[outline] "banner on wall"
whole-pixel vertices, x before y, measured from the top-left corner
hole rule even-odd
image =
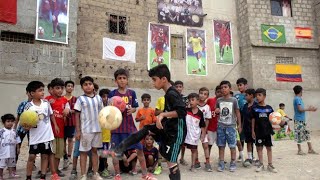
[[[285,27],[282,25],[267,25],[261,24],[262,41],[264,42],[273,43],[286,43]]]
[[[296,38],[301,38],[312,39],[312,29],[309,27],[295,27],[295,34]]]
[[[0,22],[3,22],[12,24],[16,24],[17,22],[17,0],[0,0]]]
[[[294,82],[302,82],[302,72],[301,67],[300,65],[288,64],[290,65],[284,64],[276,64],[275,70],[276,72],[276,79],[277,81]]]
[[[162,64],[166,64],[170,70],[170,57],[171,59],[170,52],[170,30],[169,26],[165,25],[157,24],[153,23],[149,23],[148,38],[148,70],[158,65]]]
[[[110,59],[124,61],[129,61],[135,63],[136,47],[136,42],[130,41],[126,41],[116,40],[108,38],[103,38],[103,59]]]
[[[68,44],[68,34],[69,12],[69,0],[37,0],[37,8],[36,31],[36,40],[43,41],[52,42],[57,43]]]
[[[229,21],[213,20],[214,41],[215,57],[215,62],[218,64],[227,64],[231,65],[234,64],[234,55],[232,41],[231,24]]]
[[[203,17],[206,15],[203,15],[202,0],[157,0],[158,16],[158,21],[161,23],[166,23],[182,25],[186,26],[201,27],[203,26]]]
[[[206,34],[205,30],[193,29],[187,28],[187,32],[186,37],[187,37],[186,46],[186,54],[187,56],[186,61],[186,66],[187,74],[189,75],[193,75],[206,76],[207,74],[207,62],[206,41]]]

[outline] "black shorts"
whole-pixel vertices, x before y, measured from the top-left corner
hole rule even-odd
[[[197,145],[193,145],[185,143],[184,142],[184,146],[187,148],[192,150],[197,149]]]
[[[29,154],[45,154],[49,155],[52,154],[53,150],[52,152],[52,143],[50,140],[49,142],[41,143],[33,145],[30,145],[29,148]]]
[[[65,139],[69,138],[73,138],[75,134],[75,126],[65,126],[64,129],[64,137]]]
[[[252,133],[250,132],[246,132],[244,133],[245,139],[245,143],[254,143],[255,141],[252,137]]]
[[[259,147],[264,146],[269,147],[273,146],[272,142],[271,135],[269,135],[262,137],[258,137],[258,136],[256,137],[255,144],[257,146],[261,146]]]

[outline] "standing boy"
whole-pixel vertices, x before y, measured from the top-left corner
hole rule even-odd
[[[230,95],[231,85],[230,81],[221,81],[220,85],[222,93],[222,97],[217,100],[215,113],[220,115],[219,117],[217,133],[217,145],[219,148],[219,158],[218,171],[223,172],[225,168],[224,157],[226,143],[228,143],[231,153],[231,160],[229,170],[233,173],[236,169],[236,140],[237,131],[236,127],[238,127],[238,131],[241,133],[242,129],[241,123],[239,106],[236,98],[235,98]],[[238,126],[237,125],[238,122]]]

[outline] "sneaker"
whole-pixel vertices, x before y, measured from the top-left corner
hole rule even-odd
[[[61,180],[58,174],[56,173],[52,175],[51,176],[51,180]]]
[[[104,178],[110,178],[111,177],[109,171],[106,169],[102,171],[100,175]]]
[[[13,174],[9,175],[9,179],[11,179],[20,178],[21,176],[17,174],[15,173],[17,172],[13,172],[11,173]]]
[[[218,169],[216,169],[220,172],[223,172],[225,168],[225,164],[224,161],[220,161],[218,164]]]
[[[93,176],[93,179],[96,180],[103,180],[103,178],[99,175],[100,174],[96,172]]]
[[[65,159],[63,163],[63,170],[66,170],[69,166],[69,160],[67,159]]]
[[[200,161],[198,164],[197,162],[194,166],[195,169],[201,169]]]
[[[122,180],[121,176],[122,175],[118,174],[114,177],[114,180]]]
[[[188,166],[188,164],[184,159],[180,159],[180,164],[184,166]]]
[[[65,177],[65,175],[62,171],[58,170],[57,173],[59,177]]]
[[[87,180],[87,176],[86,175],[82,175],[80,179],[81,180]]]
[[[243,159],[240,155],[237,160],[237,162],[242,162],[243,160]]]
[[[138,174],[139,173],[135,170],[129,172],[131,173],[129,174],[133,175],[133,176]]]
[[[267,168],[270,172],[277,173],[278,172],[274,167],[272,164],[269,164],[267,167]]]
[[[237,168],[236,165],[235,161],[231,161],[230,164],[229,171],[231,172],[235,172],[236,168]]]
[[[41,171],[38,171],[36,175],[35,174],[35,179],[39,179],[41,176]]]
[[[247,159],[243,162],[243,166],[246,167],[250,167],[252,165],[253,161],[254,160],[248,159]]]
[[[212,172],[213,171],[210,163],[205,163],[205,168],[207,172]]]
[[[157,180],[157,178],[155,178],[152,174],[148,173],[148,174],[142,176],[142,179],[147,180]]]
[[[318,155],[319,153],[315,151],[312,149],[313,150],[309,150],[308,153],[311,154]]]
[[[260,172],[260,171],[264,170],[264,165],[261,163],[257,166],[256,171],[256,172]]]
[[[195,166],[191,166],[189,170],[192,172],[196,172],[195,168],[193,167]]]
[[[90,168],[87,172],[87,177],[92,178],[94,174],[93,170],[91,169]]]
[[[253,161],[254,166],[259,166],[260,165],[260,161],[257,159]]]
[[[160,175],[162,171],[162,167],[161,166],[157,166],[154,171],[155,176],[156,175]]]
[[[69,178],[69,180],[76,180],[77,178],[77,171],[76,170],[73,170],[72,169],[71,174]]]

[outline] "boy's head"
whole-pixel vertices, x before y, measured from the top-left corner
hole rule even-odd
[[[3,124],[5,128],[10,129],[13,127],[15,120],[15,119],[14,115],[10,114],[6,114],[2,116],[1,119]]]
[[[231,87],[231,83],[228,81],[225,80],[220,83],[220,84],[222,95],[222,96],[226,96],[230,95]]]
[[[128,71],[122,68],[121,68],[117,70],[116,70],[114,74],[115,81],[118,86],[118,88],[126,88],[128,84],[128,79],[129,75]]]
[[[93,86],[94,81],[92,77],[88,76],[84,76],[86,77],[81,78],[80,83],[81,87],[85,93],[85,94],[89,94],[94,93],[94,84]]]
[[[99,91],[99,85],[97,83],[93,83],[94,87],[94,92],[96,95]]]
[[[151,101],[151,97],[150,94],[144,93],[141,97],[142,102],[144,105],[144,107],[149,107]]]
[[[176,82],[175,80],[174,85],[177,91],[178,91],[181,95],[184,88],[183,83],[183,82],[179,80],[177,81]]]
[[[167,66],[168,65],[162,64],[160,65],[153,67],[155,68],[150,69],[149,73],[149,77],[151,77],[155,88],[159,90],[160,89],[164,88],[165,85],[170,82],[171,78],[170,72]]]
[[[245,91],[246,95],[246,99],[248,102],[252,102],[254,100],[255,94],[255,90],[253,89],[248,89]]]
[[[258,88],[255,92],[256,100],[257,98],[258,103],[260,103],[264,102],[264,101],[266,97],[266,90],[262,88]]]
[[[102,99],[104,105],[106,106],[108,102],[108,96],[110,92],[110,90],[108,89],[101,89],[99,92],[99,94]]]
[[[296,96],[297,95],[302,95],[303,88],[301,87],[303,86],[297,85],[295,86],[294,86],[293,90]]]
[[[146,147],[153,147],[154,141],[153,137],[151,135],[147,135],[145,138],[145,141]]]
[[[284,110],[285,108],[285,104],[284,103],[280,103],[279,106],[280,109]]]
[[[239,78],[236,83],[239,91],[241,92],[239,93],[244,93],[247,87],[247,80],[244,78]]]
[[[75,85],[73,81],[69,80],[65,82],[65,88],[66,92],[71,94],[72,93],[74,89],[74,85]]]
[[[64,89],[64,86],[65,84],[63,80],[59,78],[56,78],[52,80],[50,84],[51,84],[52,88],[52,95],[57,97],[61,97],[63,93]]]
[[[204,101],[209,97],[209,89],[207,87],[203,87],[199,89],[199,100],[203,102]]]
[[[216,86],[215,91],[215,95],[218,99],[219,98],[222,96],[221,88],[219,84],[218,86]]]
[[[44,97],[44,89],[45,85],[42,82],[38,81],[31,81],[27,86],[26,90],[27,90],[32,98],[33,99],[37,100],[45,98]]]
[[[50,82],[47,86],[48,92],[51,96],[53,94],[52,90],[53,92],[53,88],[51,84]]]
[[[190,93],[188,96],[188,101],[191,108],[193,108],[197,107],[197,106],[199,102],[199,95],[196,93]]]

